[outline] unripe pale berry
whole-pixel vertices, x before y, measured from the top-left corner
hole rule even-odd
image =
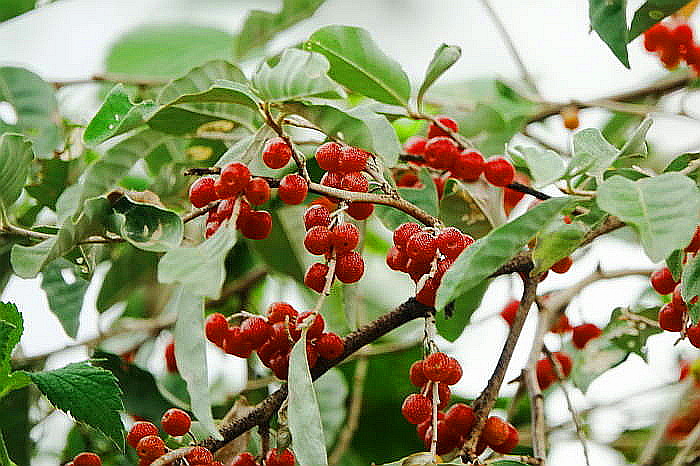
[[[336,265],[335,276],[343,283],[347,284],[354,283],[360,280],[364,272],[364,261],[361,255],[354,250],[336,258]]]
[[[577,326],[573,328],[572,341],[575,347],[579,349],[583,349],[587,344],[591,340],[599,337],[602,333],[601,329],[593,324],[590,323]]]
[[[279,197],[285,204],[296,205],[302,203],[306,197],[308,192],[308,184],[304,178],[297,174],[289,174],[282,178],[279,185],[278,192]]]
[[[315,154],[316,161],[321,169],[328,171],[337,171],[341,153],[341,145],[335,142],[327,142],[318,147]]]
[[[132,427],[126,437],[126,441],[131,447],[135,448],[140,440],[144,437],[151,435],[157,436],[159,432],[157,427],[153,423],[145,421],[137,421]]]
[[[228,323],[226,317],[220,313],[213,313],[207,319],[205,325],[205,334],[207,339],[218,346],[223,346],[223,341],[228,331]]]
[[[266,141],[262,155],[263,161],[269,168],[276,169],[284,167],[289,161],[292,155],[292,150],[281,137],[275,137]]]
[[[308,230],[315,226],[321,226],[328,227],[331,221],[330,214],[329,210],[325,207],[320,205],[313,205],[306,210],[304,214],[304,224],[306,229]]]
[[[439,126],[434,123],[430,123],[428,130],[428,139],[443,136],[449,136],[449,133],[440,128]],[[437,120],[443,125],[447,127],[454,132],[458,132],[459,130],[458,123],[454,119],[447,117],[438,117]]]
[[[466,150],[459,153],[456,157],[453,165],[451,169],[451,173],[453,177],[464,181],[471,182],[478,180],[481,175],[484,171],[485,163],[483,156],[478,151],[470,150]]]
[[[186,434],[190,430],[191,422],[190,416],[184,411],[177,408],[171,408],[162,415],[161,422],[161,426],[166,433],[171,436],[181,436]]]
[[[504,187],[513,182],[515,175],[515,170],[513,166],[509,161],[502,157],[493,157],[486,161],[484,169],[484,175],[488,182],[495,186]]]
[[[191,186],[189,190],[189,200],[194,207],[200,208],[219,198],[218,197],[214,186],[216,181],[210,177],[204,177],[196,180]]]
[[[402,405],[401,412],[405,419],[412,424],[420,424],[430,417],[432,413],[432,403],[429,398],[420,394],[411,394],[406,397]]]
[[[359,237],[360,235],[359,230],[353,223],[343,223],[333,227],[332,231],[333,235],[332,240],[332,245],[335,253],[341,255],[352,251],[359,243]]]
[[[245,194],[250,204],[257,206],[263,204],[269,200],[271,191],[269,185],[265,179],[261,178],[252,178],[245,188]]]
[[[328,273],[329,268],[326,264],[318,263],[313,263],[307,270],[305,274],[304,280],[304,284],[313,290],[319,293],[323,291]]]
[[[315,226],[308,230],[304,239],[304,245],[308,252],[315,255],[323,255],[330,252],[334,238],[334,234],[325,226]]]

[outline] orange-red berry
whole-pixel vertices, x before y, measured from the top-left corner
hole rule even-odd
[[[358,172],[365,169],[370,155],[368,152],[353,146],[343,146],[340,152],[340,156],[338,164],[338,171],[346,173],[349,172]]]
[[[242,192],[251,179],[251,174],[247,166],[239,162],[233,162],[226,165],[222,170],[218,179],[215,183],[216,194],[221,199],[234,197]]]
[[[508,427],[507,422],[500,418],[495,416],[490,416],[486,421],[481,437],[490,447],[502,445],[508,438],[510,431]]]
[[[220,313],[215,313],[208,316],[205,325],[205,334],[207,339],[218,346],[222,346],[225,337],[228,331],[228,323],[226,317]]]
[[[669,268],[668,267],[664,267],[655,271],[651,274],[650,279],[651,284],[655,291],[663,295],[671,293],[674,289],[677,283],[674,279]]]
[[[278,196],[285,204],[296,205],[302,203],[306,198],[308,191],[308,184],[304,178],[297,174],[289,174],[284,176],[280,182],[278,190]]]
[[[431,354],[424,360],[423,369],[424,374],[427,379],[436,382],[442,382],[449,375],[450,357],[444,353],[440,352],[436,352]]]
[[[191,204],[195,207],[200,208],[219,198],[218,197],[214,186],[216,181],[210,177],[204,177],[196,180],[191,186],[189,190],[189,199]]]
[[[430,417],[432,413],[432,401],[427,397],[420,394],[411,394],[406,397],[402,405],[401,412],[405,419],[412,424],[420,424]]]
[[[277,448],[272,448],[267,454],[265,458],[265,466],[294,466],[295,462],[295,457],[293,453],[289,450],[285,450],[280,452]]]
[[[304,224],[306,229],[308,230],[315,226],[321,226],[328,227],[331,221],[330,214],[329,210],[325,207],[320,205],[312,205],[305,211],[304,216]]]
[[[335,275],[340,282],[347,284],[354,283],[360,280],[360,279],[364,273],[364,261],[361,255],[353,250],[336,258],[336,266]]]
[[[341,356],[344,350],[344,342],[336,333],[324,333],[315,341],[315,346],[320,356],[328,360],[333,360]]]
[[[284,167],[289,161],[292,155],[292,150],[281,137],[275,137],[266,141],[264,146],[262,155],[263,161],[269,168],[276,169]]]
[[[191,417],[184,411],[177,408],[171,408],[162,415],[161,422],[162,429],[169,435],[174,436],[181,436],[189,432],[191,424]]]
[[[315,255],[324,255],[330,252],[334,238],[334,234],[325,226],[314,226],[307,231],[304,240],[304,245],[307,251]]]
[[[501,310],[500,315],[506,322],[510,326],[512,326],[515,320],[516,315],[521,301],[516,300],[512,300]]]
[[[199,446],[195,446],[185,457],[189,465],[193,466],[196,465],[209,465],[213,460],[213,455],[210,450],[204,447]]]
[[[153,460],[165,454],[166,448],[163,440],[158,435],[149,435],[140,439],[136,447],[136,451],[139,457]]]
[[[470,150],[466,150],[459,153],[456,157],[453,165],[451,169],[451,173],[453,177],[464,181],[471,182],[478,180],[481,175],[484,171],[485,163],[483,156],[478,151]]]
[[[328,273],[329,269],[327,265],[322,263],[313,263],[307,270],[305,274],[304,280],[304,284],[313,290],[319,293],[323,291]]]
[[[343,223],[333,227],[332,232],[332,245],[335,253],[341,255],[352,251],[359,243],[360,233],[358,228],[353,223]]]
[[[316,161],[321,169],[328,171],[337,171],[339,162],[340,161],[341,145],[335,142],[327,142],[318,147],[315,154]]]
[[[428,128],[428,139],[443,136],[449,136],[449,133],[440,128],[439,126],[434,123],[431,123]],[[454,132],[458,132],[459,130],[458,123],[454,119],[447,117],[438,117],[437,120],[439,122],[443,125],[447,127]]]
[[[166,346],[164,352],[166,364],[166,368],[168,372],[178,372],[177,361],[176,363],[175,354],[174,341],[170,341]]]
[[[484,169],[484,174],[488,182],[497,187],[504,187],[513,182],[515,175],[515,170],[513,166],[509,161],[502,157],[493,157],[486,161]]]
[[[264,178],[251,178],[250,182],[246,185],[245,192],[246,197],[251,204],[257,206],[266,203],[270,198],[270,193],[271,191],[268,183]]]
[[[599,337],[602,333],[601,329],[594,324],[589,323],[573,327],[572,341],[575,347],[579,349],[583,349],[587,344],[591,340]]]
[[[573,264],[573,259],[569,256],[567,256],[557,262],[549,268],[554,272],[559,274],[563,274],[567,272]]]
[[[159,431],[157,427],[153,423],[145,421],[138,421],[133,424],[126,437],[126,441],[131,447],[135,448],[140,440],[145,437],[151,435],[158,436]]]
[[[73,462],[73,466],[102,466],[102,460],[97,454],[89,452],[82,452],[74,457]]]

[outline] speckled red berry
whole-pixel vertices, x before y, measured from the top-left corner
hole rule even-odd
[[[437,243],[435,237],[430,233],[426,231],[421,231],[411,236],[406,245],[406,253],[411,258],[423,262],[432,261],[437,251]]]
[[[343,177],[343,173],[333,171],[329,171],[324,174],[321,179],[320,184],[326,186],[334,188],[341,189],[341,186]]]
[[[428,381],[423,372],[423,362],[424,361],[420,360],[413,363],[410,368],[409,373],[409,378],[412,384],[418,387],[424,386]]]
[[[235,456],[230,466],[258,466],[257,461],[256,463],[255,458],[250,452],[245,452]]]
[[[139,457],[153,460],[165,454],[166,448],[163,440],[158,435],[149,435],[140,439],[136,447],[136,451]]]
[[[497,446],[502,444],[507,440],[509,433],[508,424],[502,419],[496,416],[492,416],[487,419],[483,429],[481,438],[490,446]]]
[[[484,168],[484,175],[488,182],[497,187],[504,187],[513,182],[515,175],[515,170],[513,166],[509,161],[502,157],[492,157],[486,161]]]
[[[348,172],[358,172],[365,169],[370,155],[368,152],[356,147],[350,146],[342,146],[338,166],[338,171],[347,173]]]
[[[436,239],[436,244],[441,253],[445,255],[447,258],[454,259],[467,247],[468,243],[466,237],[461,231],[454,227],[448,227],[441,230]]]
[[[269,306],[267,310],[267,314],[268,322],[272,324],[285,321],[288,316],[290,322],[295,321],[298,314],[294,307],[289,304],[285,302],[274,302]]]
[[[650,279],[651,284],[655,291],[663,295],[671,293],[674,289],[677,283],[674,279],[669,268],[668,267],[664,267],[655,271],[651,274]]]
[[[304,280],[304,284],[310,288],[318,293],[322,293],[326,282],[326,278],[328,274],[329,269],[326,264],[318,263],[313,263],[307,270],[305,274]]]
[[[217,200],[218,198],[215,188],[215,180],[210,177],[204,177],[196,180],[191,186],[189,190],[189,199],[191,204],[195,207],[200,208],[205,206],[211,202]]]
[[[483,156],[478,151],[470,150],[466,150],[459,153],[456,157],[453,165],[451,169],[451,173],[453,177],[464,181],[471,182],[478,180],[485,168],[485,162]]]
[[[217,196],[222,199],[227,198],[234,197],[243,191],[251,178],[250,172],[247,166],[239,162],[233,162],[226,165],[222,170],[219,177],[215,183],[215,187]]]
[[[444,380],[448,374],[450,363],[450,357],[444,353],[440,352],[436,352],[431,354],[424,360],[423,371],[426,378],[431,381],[440,382]]]
[[[602,330],[593,324],[589,323],[573,327],[572,341],[575,347],[579,349],[583,349],[587,345],[589,341],[598,337],[602,334]]]
[[[462,435],[466,435],[474,424],[476,418],[475,417],[472,407],[463,403],[457,403],[450,407],[450,409],[446,412],[444,420],[447,425]]]
[[[281,137],[275,137],[266,141],[264,146],[262,155],[263,161],[269,168],[276,169],[284,167],[289,161],[292,155],[292,150]]]
[[[294,466],[295,462],[295,457],[293,453],[289,450],[284,450],[280,452],[277,448],[272,448],[267,454],[265,458],[265,466]]]
[[[450,358],[449,363],[447,370],[447,375],[443,378],[443,383],[447,385],[453,385],[457,383],[461,378],[463,374],[462,368],[459,362],[454,358]]]
[[[347,284],[354,283],[360,280],[364,272],[364,261],[361,255],[354,251],[352,251],[337,257],[335,275],[340,282]]]
[[[449,136],[449,133],[442,129],[437,125],[431,122],[428,128],[428,139],[443,136]],[[458,123],[454,119],[447,117],[438,117],[437,121],[448,128],[453,132],[458,132],[459,130]]]
[[[223,341],[228,331],[228,323],[226,317],[220,313],[215,313],[208,316],[205,325],[205,334],[207,339],[218,346],[223,346]]]
[[[331,221],[330,214],[329,210],[325,207],[320,205],[312,205],[305,211],[303,219],[306,230],[308,230],[315,226],[321,226],[328,227]]]
[[[181,436],[189,432],[191,425],[191,417],[184,411],[177,408],[171,408],[162,415],[161,422],[161,426],[166,433],[171,436]]]
[[[243,337],[240,327],[235,326],[230,328],[224,340],[224,351],[229,354],[245,359],[249,357],[254,349],[254,345],[249,341]]]
[[[316,161],[321,169],[328,171],[337,171],[341,153],[341,145],[335,142],[327,142],[318,147],[315,154]]]
[[[258,348],[264,344],[270,336],[272,331],[271,325],[262,317],[249,317],[240,324],[242,338],[249,341],[253,346],[254,348]]]
[[[395,247],[391,247],[387,253],[386,260],[387,265],[390,269],[403,272],[407,271],[408,256],[405,253],[394,246]]]
[[[257,206],[266,203],[270,198],[270,193],[271,191],[269,185],[265,179],[261,178],[253,178],[247,185],[244,192],[251,205]]]
[[[401,412],[405,419],[412,424],[420,424],[430,417],[432,413],[432,403],[429,398],[420,394],[411,394],[406,397],[402,405]]]
[[[285,204],[296,205],[302,203],[306,198],[308,191],[308,184],[304,178],[297,174],[289,174],[282,178],[279,185],[278,192],[279,197]]]
[[[316,348],[320,356],[328,360],[333,360],[341,356],[344,350],[344,342],[336,333],[326,333],[321,335],[315,343]]]
[[[332,240],[332,245],[335,253],[341,255],[352,251],[359,243],[359,239],[360,235],[359,230],[353,223],[343,223],[333,227],[332,231],[333,235]]]
[[[200,446],[195,446],[186,456],[185,454],[185,459],[190,466],[201,465],[209,465],[213,460],[213,455],[210,450],[204,447]]]
[[[272,216],[268,211],[263,210],[259,211],[252,211],[242,218],[239,217],[241,221],[239,227],[242,234],[247,238],[255,240],[261,240],[268,237],[272,229]]]
[[[361,172],[349,172],[344,174],[341,180],[341,189],[354,192],[367,192],[369,188],[369,182],[365,176],[363,176]]]
[[[126,441],[131,447],[135,448],[140,440],[144,437],[151,435],[157,436],[159,432],[157,426],[150,422],[144,421],[138,421],[133,424],[126,437]]]
[[[73,466],[101,466],[102,462],[101,458],[97,454],[90,452],[82,452],[74,457],[73,462]]]
[[[503,454],[508,454],[518,445],[519,441],[519,434],[516,428],[509,423],[506,422],[508,430],[508,436],[504,442],[500,445],[492,445],[491,447],[495,452]]]
[[[325,226],[315,226],[308,230],[304,239],[304,245],[307,251],[315,255],[323,255],[330,252],[334,236],[332,232]]]
[[[421,226],[416,223],[412,222],[408,222],[400,225],[394,230],[393,235],[393,241],[395,246],[399,249],[403,249],[406,247],[407,243],[412,236],[422,230]]]
[[[459,149],[456,143],[448,137],[435,137],[430,139],[429,139],[425,147],[424,159],[428,165],[434,168],[442,170],[452,168],[456,160],[459,153]]]

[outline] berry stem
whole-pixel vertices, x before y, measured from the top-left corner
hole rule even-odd
[[[314,307],[313,312],[314,317],[320,310],[324,302],[326,297],[330,295],[330,291],[334,280],[336,265],[335,253],[329,261],[328,264],[328,270],[323,290],[318,299]]]
[[[431,399],[432,403],[432,434],[430,451],[432,455],[436,455],[437,451],[438,433],[438,408],[439,400],[438,383],[434,382],[432,385]]]
[[[284,120],[283,116],[279,121],[274,119],[270,111],[270,106],[268,102],[265,102],[262,107],[265,123],[273,129],[278,136],[284,140],[287,145],[291,148],[292,156],[302,177],[308,182],[310,182],[310,177],[306,165],[306,158],[297,151],[291,139],[286,133],[282,127]]]
[[[178,460],[183,458],[193,450],[193,446],[187,446],[189,447],[184,447],[173,450],[161,456],[152,462],[150,466],[164,466],[172,463]]]

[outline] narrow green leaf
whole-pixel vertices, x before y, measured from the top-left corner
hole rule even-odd
[[[385,103],[407,107],[410,96],[410,84],[407,76],[398,63],[383,53],[364,29],[349,26],[331,25],[322,28],[313,33],[306,44],[309,49],[321,53],[326,56],[331,65],[329,74],[331,78],[355,92]]]
[[[571,177],[584,173],[602,179],[603,172],[609,168],[619,155],[620,151],[605,140],[599,130],[594,128],[589,128],[577,132],[573,137],[573,156],[568,165],[566,176]]]
[[[648,148],[646,142],[646,136],[648,131],[654,122],[650,117],[646,117],[634,131],[631,136],[620,150],[618,158],[629,157],[646,157],[648,153]]]
[[[421,168],[418,174],[420,184],[418,188],[398,188],[400,195],[406,200],[419,207],[431,215],[437,216],[439,206],[438,201],[437,190],[431,176],[429,171],[425,168]],[[377,216],[388,229],[393,230],[402,223],[412,221],[416,220],[407,214],[392,207],[376,205],[375,210]]]
[[[663,261],[673,250],[685,247],[692,237],[696,226],[700,221],[700,193],[695,185],[688,177],[673,172],[654,177],[632,181],[620,176],[614,176],[605,181],[598,189],[597,203],[600,208],[618,217],[633,227],[639,235],[646,253],[653,262]]]
[[[460,47],[455,45],[450,45],[442,43],[435,52],[431,61],[428,66],[425,76],[417,95],[417,103],[419,108],[421,108],[424,95],[431,85],[455,63],[460,57],[462,52]]]
[[[639,35],[664,18],[674,13],[688,3],[688,0],[647,0],[635,13],[631,22],[628,40],[631,41]]]
[[[570,254],[578,248],[585,236],[587,229],[582,225],[578,223],[568,224],[562,222],[537,236],[537,244],[532,254],[535,266],[532,274],[540,274],[544,272],[557,262]]]
[[[571,201],[569,197],[560,197],[547,200],[510,222],[497,228],[484,237],[478,240],[462,253],[446,273],[437,292],[436,303],[436,309],[441,310],[451,301],[477,286],[522,249],[537,233],[545,228]]]
[[[484,236],[494,228],[504,224],[506,220],[502,199],[503,190],[481,180],[471,183],[464,183],[449,178],[445,184],[443,196],[440,202],[439,218],[448,226],[454,226],[475,238],[480,238]]]
[[[300,339],[294,344],[290,356],[288,384],[289,389],[288,402],[288,423],[292,438],[293,446],[296,459],[300,466],[323,466],[328,464],[322,423],[317,399],[309,369],[307,358],[306,330],[304,330]]]
[[[19,197],[25,184],[31,168],[31,163],[34,158],[31,142],[23,136],[16,134],[5,133],[0,135],[0,187],[0,211],[6,211]]]
[[[700,295],[700,257],[696,255],[695,257],[688,261],[683,270],[681,281],[681,294],[685,303],[690,303],[696,297]],[[688,307],[689,314],[693,323],[696,324],[700,319],[700,307],[697,302],[694,304],[689,304]]]
[[[625,67],[630,68],[627,49],[628,37],[628,33],[626,17],[626,0],[589,0],[589,15],[591,26]]]
[[[124,443],[123,428],[119,413],[123,408],[121,397],[122,393],[116,379],[112,373],[107,370],[93,366],[86,362],[70,364],[62,368],[50,371],[28,373],[32,380],[55,407],[70,414],[78,421],[83,422],[104,433],[118,446],[122,449]]]
[[[196,417],[209,434],[222,441],[223,439],[216,428],[211,412],[207,370],[206,347],[206,338],[204,332],[204,298],[196,284],[181,284],[174,291],[165,311],[178,315],[174,330],[175,346],[175,354],[179,373],[186,382],[192,410]]]
[[[451,317],[447,317],[446,313],[442,313],[435,318],[439,335],[453,343],[463,332],[465,327],[469,325],[470,321],[472,315],[481,304],[484,294],[492,281],[487,279],[454,300],[454,305],[453,312]]]
[[[333,445],[338,434],[342,428],[346,418],[347,404],[349,392],[348,383],[339,368],[334,368],[324,374],[321,378],[314,382],[314,388],[316,393],[324,434],[326,447],[329,448]]]
[[[521,165],[527,168],[534,182],[535,188],[540,188],[548,185],[562,178],[567,170],[564,161],[558,153],[548,149],[542,149],[535,147],[515,146],[510,152],[516,165]]]
[[[132,103],[121,82],[112,88],[99,109],[86,128],[83,134],[83,141],[88,145],[96,145],[108,139],[143,125],[156,108],[155,104],[151,101],[146,101],[139,103]]]
[[[73,273],[74,277],[74,281],[69,284],[65,279],[62,272],[65,268],[71,271],[75,269],[73,265],[67,261],[62,260],[52,262],[42,270],[41,286],[46,294],[51,312],[57,317],[67,335],[74,339],[77,335],[80,321],[80,314],[82,307],[84,296],[90,282],[80,277],[77,273]]]
[[[23,68],[6,66],[0,68],[0,101],[5,101],[11,105],[17,117],[16,123],[11,125],[0,121],[0,134],[7,132],[21,133],[32,141],[34,150],[38,157],[49,158],[53,156],[53,151],[61,143],[62,135],[61,129],[58,125],[60,118],[58,111],[58,106],[53,87],[36,74]]]
[[[343,98],[345,94],[341,87],[332,81],[327,75],[331,65],[323,54],[290,48],[283,51],[280,61],[271,66],[264,61],[253,76],[252,81],[254,87],[265,101],[280,102],[315,96],[320,97]]]
[[[113,204],[114,213],[113,222],[116,231],[134,246],[145,251],[158,252],[164,252],[179,246],[182,240],[184,231],[184,225],[179,215],[172,211],[154,205],[136,202],[129,199],[128,195],[124,195]]]
[[[1,432],[0,430],[0,465],[5,466],[17,466],[10,458]]]

